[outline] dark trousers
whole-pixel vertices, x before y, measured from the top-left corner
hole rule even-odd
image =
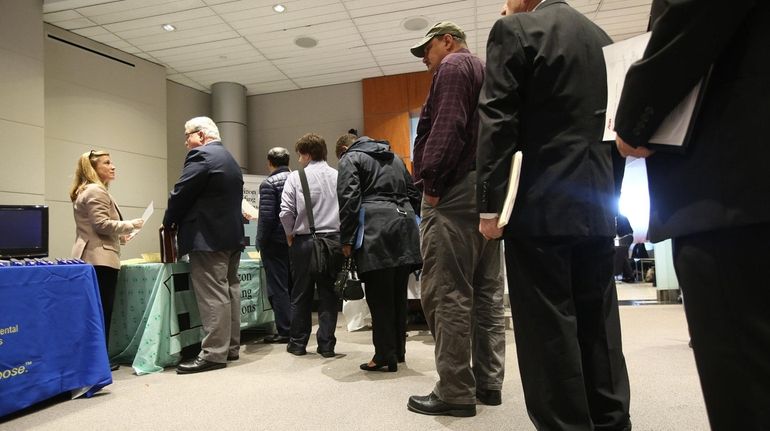
[[[581,238],[558,237],[554,238],[518,238],[505,241],[506,261],[515,338],[521,378],[529,416],[538,430],[622,430],[629,426],[629,410],[630,396],[628,376],[622,349],[617,298],[613,276],[613,240],[608,237]]]
[[[615,247],[614,275],[622,275],[624,281],[633,281],[634,277],[634,272],[630,265],[629,252],[630,247],[633,242],[633,236],[629,234],[620,238],[619,241],[619,245]]]
[[[278,243],[261,248],[261,259],[265,269],[268,298],[274,312],[276,329],[278,334],[282,336],[289,336],[291,319],[291,296],[290,298],[291,286],[289,252],[287,245]]]
[[[373,360],[378,364],[394,364],[405,356],[405,343],[407,296],[407,285],[410,271],[408,266],[404,266],[366,272],[359,276],[365,284],[366,298],[372,317],[372,339],[375,349]]]
[[[770,260],[770,223],[715,231],[675,238],[673,244],[674,263],[679,283],[686,299],[684,303],[694,353],[711,427],[714,431],[731,430],[770,430],[770,311],[770,288],[764,268]]]
[[[319,300],[318,311],[319,328],[316,336],[319,351],[333,351],[336,344],[335,330],[337,319],[337,310],[338,300],[333,289],[334,280],[329,277],[313,277],[309,272],[308,264],[311,258],[313,246],[311,235],[298,235],[294,239],[293,245],[289,249],[293,285],[291,292],[291,310],[290,345],[306,347],[311,333],[312,323],[311,311],[316,286]],[[339,240],[339,233],[334,234],[319,234],[328,236]]]
[[[94,266],[98,282],[104,320],[105,342],[109,339],[114,300],[115,300],[115,293],[119,270],[111,267],[103,266]]]

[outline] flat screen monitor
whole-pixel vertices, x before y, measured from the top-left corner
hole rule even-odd
[[[6,259],[11,258],[42,257],[48,256],[48,227],[49,215],[47,206],[29,205],[0,205],[0,258]]]

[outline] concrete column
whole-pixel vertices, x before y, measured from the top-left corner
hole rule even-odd
[[[212,85],[212,118],[219,128],[223,144],[232,154],[244,173],[248,173],[247,120],[246,89],[242,84],[230,82],[219,82]]]

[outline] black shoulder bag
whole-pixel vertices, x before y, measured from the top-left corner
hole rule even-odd
[[[309,191],[309,187],[306,175],[303,168],[299,168],[299,175],[301,183],[312,241],[313,247],[308,269],[313,277],[324,277],[335,279],[337,273],[341,266],[343,257],[340,242],[334,239],[323,236],[316,235],[314,220],[312,209],[312,202]]]

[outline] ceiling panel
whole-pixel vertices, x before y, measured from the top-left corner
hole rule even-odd
[[[213,11],[208,8],[195,8],[179,12],[153,16],[112,23],[103,26],[107,29],[114,32],[125,31],[133,29],[160,27],[164,24],[168,23],[176,25],[180,25],[189,20],[197,20],[206,17],[216,15]],[[125,1],[133,1],[131,0],[122,0]]]
[[[175,24],[176,31],[170,32],[163,29],[161,25],[152,25],[124,30],[111,30],[116,34],[123,38],[129,39],[146,37],[151,36],[159,37],[163,40],[173,40],[183,38],[180,34],[184,33],[188,35],[192,32],[196,32],[203,34],[219,32],[223,29],[216,29],[212,27],[219,26],[224,27],[231,31],[231,27],[224,23],[221,18],[215,15],[210,16],[201,17],[194,20],[182,21]]]
[[[63,10],[65,11],[55,12],[45,14],[45,21],[49,23],[55,24],[59,22],[81,18],[84,17],[76,11],[72,10]]]
[[[65,29],[69,30],[73,30],[90,27],[96,24],[87,18],[81,16],[80,18],[75,18],[66,20],[62,20],[52,24]]]
[[[247,94],[262,94],[286,91],[300,89],[301,87],[289,80],[282,80],[278,81],[275,81],[259,83],[252,83],[244,84],[247,89]]]
[[[46,13],[67,10],[94,5],[96,4],[113,3],[115,0],[97,0],[99,1],[91,0],[43,0],[43,12]]]
[[[203,8],[204,4],[199,0],[181,0],[166,2],[155,2],[142,0],[139,4],[124,4],[129,2],[123,1],[97,6],[90,8],[83,8],[78,11],[100,24],[106,24],[124,22],[143,18],[147,18],[165,15],[171,13],[184,11],[197,8]]]
[[[178,47],[182,47],[212,41],[234,39],[238,38],[238,34],[225,26],[212,26],[207,32],[199,33],[201,32],[189,31],[184,33],[186,37],[182,38],[176,38],[170,40],[155,36],[149,36],[141,38],[130,38],[126,40],[145,51],[149,52]]]
[[[504,0],[285,0],[286,12],[278,15],[271,7],[280,0],[43,0],[44,20],[94,40],[165,66],[168,79],[204,91],[210,91],[211,84],[220,81],[241,82],[249,95],[283,91],[357,81],[362,78],[426,70],[421,61],[410,54],[409,48],[421,39],[426,30],[408,31],[402,25],[407,18],[424,17],[430,24],[451,19],[466,31],[468,47],[484,60],[486,40],[490,29],[498,18]],[[646,30],[651,0],[570,0],[570,4],[602,27],[615,40],[621,40],[638,34]],[[318,46],[309,49],[297,47],[294,42],[300,35],[318,39]],[[167,32],[161,29],[161,24],[175,25],[177,31]]]

